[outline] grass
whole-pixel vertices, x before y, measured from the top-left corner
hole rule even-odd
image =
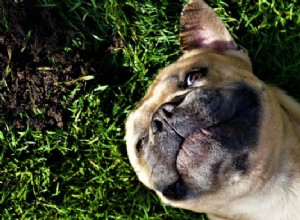
[[[0,119],[0,161],[0,206],[1,219],[204,219],[203,215],[168,207],[162,204],[154,194],[139,183],[128,162],[124,140],[124,120],[137,101],[141,98],[153,78],[159,69],[175,60],[179,55],[179,41],[178,37],[180,12],[184,1],[178,0],[173,1],[167,0],[158,1],[144,0],[140,1],[130,0],[105,0],[101,1],[87,0],[66,1],[50,0],[36,0],[32,7],[48,8],[63,20],[76,32],[71,45],[66,45],[65,50],[87,50],[93,47],[98,53],[94,60],[99,58],[99,64],[103,71],[102,75],[96,76],[94,80],[74,82],[75,86],[68,96],[76,97],[72,103],[62,100],[62,104],[70,113],[68,124],[60,129],[49,128],[42,131],[28,125],[24,130],[16,129],[4,118]],[[218,0],[209,2],[226,23],[238,42],[247,47],[252,58],[255,72],[260,78],[282,87],[295,97],[300,99],[300,7],[296,0],[283,1],[267,0],[252,1],[248,0],[232,0],[228,1]],[[9,34],[10,28],[9,17],[2,17],[0,23]],[[43,116],[43,111],[35,109],[32,114]],[[118,80],[111,76],[111,72],[117,75]],[[129,77],[122,75],[129,71]],[[2,12],[7,10],[1,7]],[[91,61],[86,59],[87,64]]]

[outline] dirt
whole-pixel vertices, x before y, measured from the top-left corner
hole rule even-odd
[[[1,118],[4,118],[16,128],[23,128],[28,125],[43,129],[50,126],[63,127],[67,113],[61,103],[63,97],[70,88],[65,87],[64,83],[82,76],[81,68],[84,68],[84,63],[78,54],[71,54],[63,50],[62,46],[70,44],[74,32],[65,27],[64,23],[59,21],[46,9],[37,9],[23,3],[17,3],[14,1],[4,1],[3,5],[6,10],[6,15],[9,19],[9,31],[6,31],[4,26],[0,26],[0,114]],[[39,115],[45,115],[40,118]]]
[[[68,121],[70,113],[62,106],[61,101],[68,96],[66,102],[71,103],[74,98],[68,95],[74,85],[66,83],[83,76],[85,71],[90,75],[101,72],[101,59],[98,54],[93,54],[98,60],[90,56],[95,52],[88,49],[84,51],[76,50],[66,50],[76,33],[69,28],[58,13],[50,8],[34,7],[31,1],[15,1],[5,0],[0,2],[0,17],[9,19],[8,21],[9,27],[4,26],[5,22],[0,22],[0,117],[5,119],[5,121],[12,124],[14,128],[20,129],[30,126],[40,129],[55,127],[62,128]],[[116,74],[114,79],[109,79],[115,82],[124,80]],[[105,77],[102,76],[103,84],[109,84]],[[107,56],[103,56],[102,63],[107,62]],[[112,45],[107,45],[107,53],[111,50]],[[101,74],[96,77],[98,81]],[[112,73],[118,71],[116,68]],[[126,72],[121,75],[126,76]]]

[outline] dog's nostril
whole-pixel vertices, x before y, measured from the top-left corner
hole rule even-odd
[[[162,107],[162,111],[163,115],[167,118],[171,118],[173,114],[173,111],[176,106],[173,104],[167,104],[163,106]]]
[[[163,108],[162,110],[164,115],[168,118],[171,118],[172,116],[172,112],[168,111],[167,109]]]
[[[163,125],[163,124],[160,120],[156,119],[155,118],[152,122],[152,131],[154,135],[156,133],[162,131]]]

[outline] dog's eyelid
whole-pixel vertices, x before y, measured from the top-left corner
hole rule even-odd
[[[135,148],[138,156],[140,156],[143,149],[147,141],[148,137],[146,134],[145,136],[141,136],[137,141],[135,145]]]

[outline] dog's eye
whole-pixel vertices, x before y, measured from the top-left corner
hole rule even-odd
[[[204,68],[194,69],[191,70],[187,73],[185,81],[186,86],[190,86],[193,85],[194,82],[204,77],[206,77],[208,70],[207,72],[207,68],[206,68],[202,67]]]
[[[135,146],[137,154],[138,154],[138,157],[140,155],[142,150],[143,150],[144,146],[146,143],[146,137],[141,137],[143,138],[140,138],[137,142]]]

